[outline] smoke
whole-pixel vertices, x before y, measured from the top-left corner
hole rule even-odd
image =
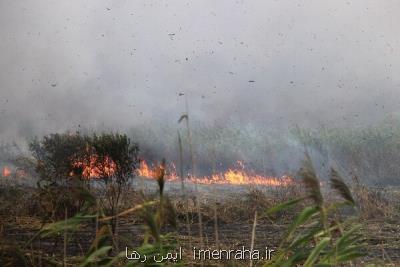
[[[268,124],[272,126],[333,124],[346,126],[375,123],[399,111],[399,78],[396,74],[400,71],[398,26],[400,8],[395,1],[337,1],[329,3],[294,1],[248,1],[214,1],[188,2],[174,1],[167,4],[156,1],[69,1],[65,2],[43,1],[2,1],[0,15],[2,41],[0,45],[1,62],[0,121],[2,136],[29,136],[54,131],[61,131],[84,125],[89,128],[127,128],[144,121],[153,126],[160,121],[174,122],[184,109],[184,97],[178,97],[179,93],[185,93],[193,118],[204,123],[231,119],[243,123]]]
[[[176,144],[167,145],[161,140],[150,142],[165,135],[165,127],[169,127],[170,142],[175,141],[178,117],[188,108],[193,125],[226,126],[233,123],[247,131],[248,137],[259,141],[263,136],[260,131],[296,126],[309,127],[324,125],[332,127],[355,127],[374,124],[398,117],[400,93],[400,35],[398,30],[400,7],[396,1],[250,1],[170,1],[166,3],[158,1],[1,1],[0,6],[1,39],[0,46],[0,140],[24,140],[47,133],[80,130],[115,130],[141,132],[142,148],[148,152],[156,145],[176,154]],[[238,159],[252,152],[229,151],[228,144],[217,148],[235,154]],[[294,143],[291,137],[286,143]]]

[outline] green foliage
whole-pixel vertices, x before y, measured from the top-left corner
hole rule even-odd
[[[339,221],[335,215],[339,212],[339,208],[344,205],[348,205],[354,207],[355,203],[347,186],[336,171],[332,170],[331,184],[334,190],[339,193],[346,202],[330,203],[325,203],[320,189],[319,180],[313,168],[308,155],[301,173],[303,181],[308,193],[306,198],[296,199],[279,205],[268,210],[266,214],[272,214],[290,208],[307,199],[311,199],[313,201],[311,205],[307,206],[300,212],[289,226],[276,254],[265,266],[285,266],[289,267],[293,266],[337,266],[341,264],[347,263],[362,256],[359,230],[360,226],[355,224],[350,217],[344,221]]]

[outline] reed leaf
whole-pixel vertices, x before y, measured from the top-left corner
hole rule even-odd
[[[287,236],[286,240],[287,239],[291,237],[291,236],[299,226],[303,225],[311,216],[319,212],[319,208],[317,207],[306,207],[296,218],[291,224],[288,229]]]
[[[297,199],[291,200],[277,205],[273,207],[268,209],[265,214],[266,215],[271,215],[278,212],[291,208],[298,203],[304,200],[306,198],[299,198]]]
[[[320,242],[316,245],[305,262],[303,266],[306,267],[310,267],[314,266],[314,264],[318,259],[319,256],[322,251],[329,243],[331,239],[327,237],[323,238],[322,238]]]
[[[85,257],[85,258],[82,264],[79,265],[79,267],[85,267],[92,266],[93,263],[97,263],[101,257],[108,254],[108,253],[112,248],[112,246],[105,246],[98,248],[99,249],[93,251],[92,253]]]

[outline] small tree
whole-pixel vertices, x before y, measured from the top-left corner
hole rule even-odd
[[[30,143],[30,149],[37,162],[36,170],[40,177],[38,184],[40,189],[41,199],[45,202],[43,205],[49,207],[46,210],[50,211],[53,219],[64,213],[64,209],[68,209],[68,214],[73,214],[81,208],[84,201],[81,190],[77,190],[82,187],[89,188],[90,180],[97,180],[102,182],[105,186],[103,191],[104,195],[104,202],[102,198],[100,200],[109,215],[115,215],[118,209],[122,194],[124,190],[133,176],[134,171],[138,163],[138,146],[131,143],[129,138],[125,135],[119,134],[110,134],[106,133],[99,135],[82,135],[78,133],[72,134],[67,133],[65,134],[53,134],[46,136],[41,140],[36,139]],[[112,228],[114,233],[116,226],[116,221],[112,221]]]
[[[83,136],[78,133],[73,134],[53,134],[46,136],[44,136],[42,140],[35,139],[30,144],[30,149],[37,162],[36,170],[40,177],[41,182],[57,183],[58,184],[66,183],[70,179],[71,175],[75,171],[75,166],[71,163],[77,160],[83,158],[86,151],[85,149],[89,141],[87,136]]]
[[[112,134],[105,133],[100,135],[93,135],[90,140],[90,145],[93,149],[95,153],[96,171],[96,178],[103,182],[104,188],[104,199],[103,206],[109,215],[113,215],[117,214],[122,194],[129,184],[131,178],[134,176],[134,172],[139,162],[138,155],[139,149],[137,144],[132,144],[127,136],[118,133]],[[115,233],[117,225],[117,220],[113,219],[111,222],[112,232]]]
[[[38,182],[39,193],[44,219],[50,218],[54,220],[65,216],[65,211],[69,214],[73,214],[80,209],[83,202],[81,191],[78,189],[82,187],[82,175],[71,175],[77,172],[76,167],[72,164],[76,159],[84,157],[86,145],[88,141],[86,136],[75,134],[53,134],[46,136],[41,140],[35,139],[30,144],[30,149],[36,161],[36,171],[40,178]]]

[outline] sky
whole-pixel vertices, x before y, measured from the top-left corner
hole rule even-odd
[[[186,101],[192,120],[202,123],[220,123],[226,121],[272,127],[333,125],[347,127],[377,123],[400,115],[400,1],[380,1],[363,0],[355,1],[119,1],[0,0],[0,138],[27,137],[46,133],[73,130],[81,127],[97,129],[123,129],[145,124],[149,127],[157,127],[158,123],[174,124],[185,110]]]

